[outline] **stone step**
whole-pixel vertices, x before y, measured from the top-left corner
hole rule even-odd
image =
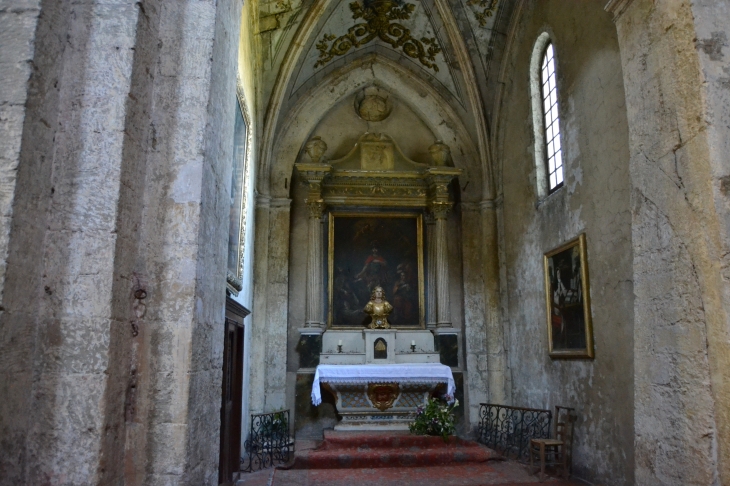
[[[478,447],[483,447],[475,442],[462,439],[455,436],[448,437],[445,442],[442,437],[432,436],[416,435],[406,431],[344,431],[326,430],[324,433],[325,445],[345,448],[352,447],[387,448],[410,447],[414,446],[423,447],[437,447],[447,445],[454,445]]]
[[[331,469],[397,467],[417,467],[485,462],[498,457],[495,452],[475,442],[452,437],[444,441],[441,437],[418,436],[407,433],[389,432],[334,432],[326,431],[323,443],[316,449],[306,450],[296,454],[292,469]]]

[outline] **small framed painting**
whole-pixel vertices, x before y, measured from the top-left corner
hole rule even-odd
[[[585,232],[577,238],[545,254],[544,261],[549,352],[550,358],[594,358],[593,336],[589,289],[589,278]]]

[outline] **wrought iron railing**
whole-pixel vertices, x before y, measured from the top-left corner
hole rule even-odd
[[[507,457],[512,457],[519,460],[527,460],[528,456],[530,439],[541,438],[550,438],[552,415],[551,410],[525,408],[483,403],[480,406],[480,419],[478,429],[478,441]]]
[[[289,409],[277,412],[257,414],[252,414],[248,438],[244,443],[244,450],[241,460],[241,472],[252,472],[272,467],[278,464],[287,463],[293,455],[294,449],[294,443],[289,431]]]

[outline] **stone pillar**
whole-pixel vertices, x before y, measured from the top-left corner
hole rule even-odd
[[[431,213],[427,213],[425,218],[426,228],[427,254],[427,294],[426,298],[427,310],[427,315],[426,328],[431,329],[436,328],[437,319],[436,310],[436,255],[435,230],[435,220]]]
[[[270,202],[269,219],[269,252],[267,278],[267,298],[265,360],[266,364],[264,412],[286,408],[286,378],[288,331],[288,321],[289,281],[290,216],[291,198],[272,198]]]
[[[730,258],[730,207],[728,203],[730,172],[726,157],[730,146],[730,98],[727,87],[727,77],[730,30],[727,20],[728,0],[654,2],[650,0],[614,0],[605,7],[615,15],[621,57],[629,132],[632,220],[634,320],[633,344],[635,480],[635,484],[730,484],[730,374]]]
[[[125,179],[125,126],[129,111],[139,10],[131,3],[114,5],[114,16],[97,0],[83,3],[33,1],[4,3],[0,14],[3,36],[0,58],[2,136],[0,145],[0,280],[6,278],[0,313],[0,484],[124,484],[125,391],[129,378],[129,352],[133,338],[129,319],[132,291],[119,283],[119,268],[129,268],[125,221],[117,217],[124,212],[125,182],[136,188],[137,179]],[[121,299],[126,305],[126,314],[119,313]]]
[[[257,199],[256,218],[255,252],[256,256],[254,279],[255,284],[250,349],[249,403],[250,413],[269,412],[286,407],[286,383],[288,302],[288,273],[291,199],[259,195]]]
[[[228,232],[225,202],[229,200],[235,80],[241,1],[228,0],[202,5],[193,0],[173,2],[111,2],[95,0],[86,2],[24,2],[24,9],[2,11],[0,20],[16,14],[24,26],[2,23],[24,38],[14,39],[10,51],[24,57],[31,52],[20,47],[40,5],[28,96],[17,173],[19,190],[14,195],[5,292],[2,303],[0,350],[4,365],[0,377],[0,484],[217,484],[218,469],[226,241]],[[11,105],[19,103],[22,68],[10,81]],[[7,143],[16,143],[17,115],[12,116]],[[4,178],[0,209],[4,211],[11,189]],[[0,255],[5,227],[0,221]],[[2,152],[15,158],[15,146]]]
[[[484,317],[485,321],[487,344],[487,367],[489,398],[490,403],[509,403],[510,397],[508,393],[506,354],[503,329],[500,310],[499,265],[497,221],[497,206],[493,200],[486,200],[480,204],[482,224],[482,246],[484,289],[485,300],[484,304],[485,312]]]
[[[323,248],[321,221],[325,210],[325,202],[321,200],[307,201],[309,213],[307,273],[307,278],[306,301],[307,302],[305,328],[321,328],[325,326],[323,315],[323,279],[322,270],[323,264],[322,260]]]
[[[483,253],[484,245],[480,207],[479,203],[462,201],[460,205],[461,229],[461,245],[463,258],[464,324],[464,356],[463,363],[466,370],[464,374],[464,393],[465,397],[464,410],[468,412],[469,422],[472,427],[479,423],[479,404],[488,402],[489,383],[487,350],[488,342],[487,323],[485,317],[485,281],[488,277],[484,275]]]
[[[254,281],[253,304],[249,344],[248,348],[249,356],[249,385],[248,389],[250,413],[263,413],[264,405],[266,374],[266,357],[265,353],[267,326],[268,292],[268,275],[270,216],[271,197],[259,194],[256,197],[254,247]],[[244,416],[244,433],[247,433],[248,421]]]

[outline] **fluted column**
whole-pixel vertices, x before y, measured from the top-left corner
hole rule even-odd
[[[320,334],[325,326],[323,315],[323,300],[324,296],[323,285],[322,261],[323,247],[321,222],[326,206],[322,194],[322,182],[332,172],[332,167],[322,162],[322,158],[327,149],[326,143],[319,137],[314,137],[305,144],[304,150],[311,160],[311,164],[299,163],[294,164],[303,182],[307,184],[309,189],[306,201],[309,213],[307,259],[307,279],[305,327],[299,331],[304,335]]]
[[[435,222],[433,226],[433,258],[435,270],[436,329],[443,329],[452,328],[450,305],[450,293],[447,236],[447,216],[453,205],[448,185],[461,174],[461,170],[445,166],[449,158],[449,147],[438,141],[429,149],[437,166],[428,169],[426,179],[429,187],[428,208]]]
[[[437,323],[436,286],[436,253],[435,230],[435,220],[432,214],[427,213],[425,218],[426,226],[427,256],[427,315],[426,328],[431,329],[436,328]]]
[[[325,209],[325,203],[321,200],[308,200],[307,204],[309,212],[307,274],[306,305],[306,312],[305,327],[310,328],[317,328],[324,327],[323,314],[323,296],[322,259],[323,247],[321,222]]]
[[[434,236],[435,243],[436,289],[436,304],[437,320],[436,324],[438,328],[447,328],[452,326],[450,310],[449,277],[449,273],[446,220],[452,205],[451,203],[440,202],[432,204],[432,213],[435,219]]]

